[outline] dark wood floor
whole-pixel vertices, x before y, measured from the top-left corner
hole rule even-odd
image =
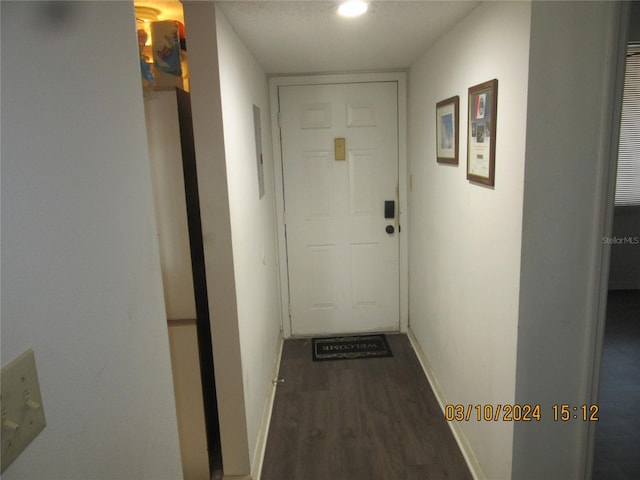
[[[261,480],[420,480],[429,479],[472,480],[469,471],[406,336],[387,335],[394,357],[388,358],[312,362],[310,340],[285,340],[279,377],[285,381],[277,389],[262,472]]]
[[[596,428],[594,458],[594,480],[628,480],[640,478],[640,294],[639,290],[633,291],[610,291],[608,299],[607,318],[601,375],[599,406],[600,410],[599,421]]]

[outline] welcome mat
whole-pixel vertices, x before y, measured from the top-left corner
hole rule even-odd
[[[393,356],[391,350],[384,334],[377,334],[373,335],[345,336],[340,337],[312,338],[313,355],[313,361],[352,359],[389,357]]]

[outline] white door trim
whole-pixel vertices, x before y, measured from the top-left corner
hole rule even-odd
[[[631,39],[629,33],[631,13],[631,5],[623,2],[619,9],[611,45],[609,70],[605,72],[609,77],[609,90],[602,93],[605,103],[602,125],[602,149],[600,159],[601,174],[597,186],[597,194],[600,201],[594,218],[603,238],[613,236],[613,221],[615,206],[615,192],[617,176],[618,153],[625,73],[625,57],[628,43]],[[594,324],[591,333],[591,349],[588,353],[591,361],[588,382],[590,404],[598,404],[599,399],[605,330],[607,318],[607,304],[609,283],[611,246],[598,243],[593,254],[595,265],[593,272],[592,309]],[[591,478],[593,474],[596,424],[587,421],[582,458],[582,469],[586,478]]]
[[[394,81],[398,83],[398,145],[399,189],[398,193],[399,203],[398,209],[400,226],[399,247],[400,268],[399,302],[400,332],[406,332],[408,328],[408,246],[407,187],[408,183],[407,162],[407,91],[406,72],[387,72],[385,73],[367,73],[273,77],[269,79],[270,98],[276,203],[278,256],[281,299],[283,315],[281,321],[283,336],[287,338],[291,337],[291,324],[289,314],[289,292],[284,221],[284,188],[282,174],[282,151],[278,118],[279,105],[278,90],[279,86],[332,84],[339,83],[356,83]]]

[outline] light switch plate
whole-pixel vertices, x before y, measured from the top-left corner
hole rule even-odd
[[[0,400],[2,416],[1,463],[2,473],[45,427],[46,423],[36,368],[34,352],[30,349],[4,367],[0,372],[1,382]]]

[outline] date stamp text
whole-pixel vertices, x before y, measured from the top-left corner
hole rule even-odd
[[[488,404],[446,404],[444,413],[446,421],[483,421],[487,422],[510,421],[540,421],[549,414],[554,421],[568,422],[573,421],[598,421],[599,406],[595,404],[585,405],[555,404],[545,410],[538,404],[498,404],[494,405]]]

